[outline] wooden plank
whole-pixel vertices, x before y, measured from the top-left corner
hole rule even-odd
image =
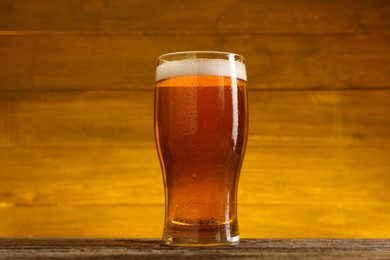
[[[61,0],[54,2],[47,0],[26,1],[0,0],[0,31],[35,31],[40,32],[55,31],[137,32],[144,34],[164,34],[168,33],[189,34],[232,33],[236,34],[261,33],[306,33],[310,34],[327,33],[356,33],[376,31],[388,31],[390,23],[389,17],[390,11],[387,0],[378,0],[366,1],[362,0],[322,1],[297,0],[292,2],[287,0],[271,1],[264,0],[256,1],[198,1],[184,2],[177,0],[168,3],[150,0],[146,1],[112,1],[96,0],[79,3],[69,0]]]
[[[157,57],[163,53],[177,51],[196,49],[212,49],[239,53],[246,56],[249,84],[250,88],[283,90],[288,89],[389,88],[390,76],[390,34],[334,35],[253,35],[237,36],[233,35],[169,36],[129,36],[117,34],[118,35],[82,35],[0,36],[0,89],[116,89],[120,88],[152,90],[154,85],[154,76]]]
[[[67,205],[74,206],[119,205],[133,205],[160,204],[164,203],[163,182],[156,149],[152,148],[144,149],[112,147],[95,147],[87,149],[80,147],[69,148],[63,147],[55,147],[53,148],[45,148],[29,149],[23,148],[14,150],[6,149],[0,151],[0,163],[1,167],[0,176],[0,205],[17,206],[48,206]]]
[[[0,147],[154,147],[153,124],[154,91],[130,91],[126,90],[106,91],[62,90],[56,91],[43,90],[39,91],[0,91]],[[388,101],[390,97],[390,90],[356,91],[250,91],[249,96],[250,130],[249,144],[255,146],[271,145],[276,146],[335,147],[342,148],[366,146],[388,149],[390,120],[388,116],[390,108]]]
[[[390,91],[385,90],[375,91],[354,90],[354,91],[249,91],[249,113],[250,120],[249,143],[266,144],[271,141],[274,146],[278,142],[278,146],[328,146],[341,148],[351,146],[381,147],[389,141],[390,118],[388,116],[390,108],[388,101],[390,97]]]
[[[353,203],[358,205],[373,204],[390,201],[390,194],[388,190],[390,177],[389,173],[390,165],[388,161],[389,147],[385,149],[376,148],[335,148],[329,149],[321,147],[309,147],[303,148],[293,147],[289,148],[261,147],[248,147],[240,179],[239,194],[240,203],[254,204],[259,203],[284,203],[288,204],[311,203],[317,204],[338,203]]]
[[[270,204],[244,205],[239,204],[239,221],[240,233],[242,237],[263,238],[313,238],[317,237],[324,238],[379,238],[388,237],[390,232],[389,218],[390,208],[388,203],[373,205],[362,205],[351,203],[336,202],[325,205],[320,203],[291,205],[287,204],[274,205]]]
[[[89,206],[27,207],[0,207],[0,213],[2,217],[0,224],[0,237],[74,237],[129,238],[161,237],[163,226],[164,206],[159,205],[107,206]],[[269,204],[243,205],[239,204],[239,217],[240,235],[244,238],[309,238],[313,237],[320,238],[336,237],[341,238],[381,238],[389,236],[389,218],[390,208],[388,204],[384,204],[373,206],[362,206],[351,204],[319,205],[273,205]]]
[[[56,91],[45,90],[41,91],[1,91],[0,97],[0,147],[16,146],[25,147],[31,146],[38,147],[46,146],[57,147],[78,147],[83,146],[108,147],[149,146],[154,145],[153,124],[153,115],[154,95],[153,91],[130,91],[126,90],[108,91],[97,91],[69,90]]]
[[[0,237],[101,237],[160,237],[162,233],[164,213],[164,207],[161,203],[160,205],[143,205],[121,206],[71,206],[43,207],[0,207],[0,213],[2,220],[0,223]]]
[[[390,253],[389,244],[389,239],[320,239],[243,239],[238,246],[231,247],[227,246],[191,248],[192,247],[169,247],[161,245],[158,239],[35,239],[14,239],[4,238],[0,240],[0,257],[9,258],[21,258],[26,259],[37,258],[109,258],[164,259],[229,259],[231,258],[240,259],[319,259],[323,258],[330,259],[386,259]]]
[[[141,250],[145,251],[152,250],[161,250],[175,252],[180,252],[189,250],[196,251],[217,251],[218,254],[220,250],[235,251],[257,249],[260,251],[269,250],[276,250],[275,253],[286,250],[292,251],[311,250],[316,249],[323,254],[322,250],[341,250],[345,251],[357,249],[362,251],[368,249],[375,251],[383,251],[387,252],[389,248],[389,239],[385,238],[380,238],[374,239],[370,238],[350,239],[329,238],[321,239],[314,239],[310,238],[302,239],[265,239],[247,238],[241,239],[240,243],[234,246],[204,247],[193,248],[187,247],[170,247],[161,244],[159,238],[114,238],[110,239],[98,238],[87,238],[83,239],[75,238],[0,238],[0,246],[1,250],[8,249],[12,250],[35,249],[42,251],[49,249],[73,249],[81,251],[80,248],[85,246],[91,249],[97,250],[110,248],[116,250],[120,248],[128,250]]]
[[[141,205],[160,204],[164,202],[162,176],[155,148],[142,149],[120,148],[49,148],[25,149],[6,149],[0,151],[1,178],[0,187],[0,205],[9,206],[54,206],[59,205],[80,206],[109,205]],[[263,147],[255,147],[249,145],[239,183],[239,203],[247,205],[260,204],[312,204],[325,205],[335,203],[362,205],[374,205],[390,201],[389,184],[389,172],[390,164],[388,159],[389,149],[358,147],[344,148],[341,154],[339,148],[308,147],[304,148],[294,147],[287,148]]]
[[[25,259],[36,258],[109,258],[164,259],[228,259],[232,258],[239,259],[324,259],[387,259],[390,252],[389,239],[267,239],[242,239],[239,245],[232,247],[227,246],[194,248],[188,247],[169,247],[161,245],[159,240],[155,239],[60,239],[25,239],[21,238],[17,239],[4,238],[0,240],[0,257],[8,259],[9,258]]]

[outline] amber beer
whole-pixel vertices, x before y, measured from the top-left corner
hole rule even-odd
[[[240,171],[244,156],[247,138],[248,120],[246,73],[243,57],[231,53],[185,52],[164,55],[160,57],[156,73],[155,104],[155,133],[157,148],[164,179],[166,207],[163,243],[169,245],[232,245],[240,242],[237,219],[237,190]]]

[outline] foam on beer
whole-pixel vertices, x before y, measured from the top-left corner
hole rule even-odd
[[[234,60],[210,59],[189,59],[187,60],[177,61],[173,61],[161,64],[157,66],[156,73],[156,82],[164,79],[181,76],[208,75],[212,75],[232,77],[238,78],[246,81],[247,79],[245,64],[238,62]]]

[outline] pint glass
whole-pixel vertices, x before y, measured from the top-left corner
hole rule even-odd
[[[237,193],[239,177],[246,147],[248,124],[247,78],[244,58],[237,54],[218,52],[201,52],[196,51],[165,54],[159,57],[156,72],[154,124],[156,143],[163,176],[165,191],[165,219],[162,243],[167,245],[188,246],[229,245],[238,244],[240,239],[237,220]]]

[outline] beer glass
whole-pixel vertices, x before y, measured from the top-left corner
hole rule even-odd
[[[163,176],[165,191],[165,222],[162,241],[164,245],[187,246],[232,245],[238,244],[240,239],[237,220],[237,194],[239,177],[246,147],[248,124],[247,79],[244,58],[236,54],[220,52],[198,51],[165,54],[159,57],[156,72],[154,124],[156,143]]]

